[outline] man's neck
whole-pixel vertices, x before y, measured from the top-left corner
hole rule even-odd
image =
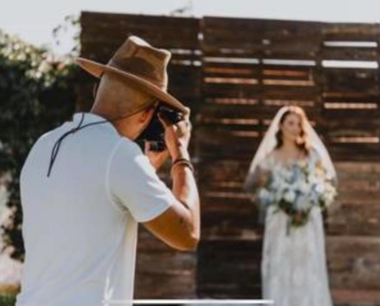
[[[100,116],[108,120],[113,125],[120,135],[129,139],[133,140],[136,138],[133,132],[129,127],[132,125],[128,122],[128,118],[123,118],[118,120],[114,120],[116,116],[111,116],[109,112],[106,112],[99,109],[93,107],[89,112],[99,116]]]

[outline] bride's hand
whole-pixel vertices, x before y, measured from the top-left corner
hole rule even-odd
[[[308,217],[308,213],[300,211],[299,211],[293,216],[293,220],[296,225],[304,225]]]

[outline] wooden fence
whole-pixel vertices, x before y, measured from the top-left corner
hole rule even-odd
[[[93,13],[83,12],[81,18],[81,55],[105,63],[125,38],[132,34],[139,35],[154,45],[172,50],[172,62],[169,68],[170,82],[169,90],[192,108],[195,125],[192,149],[197,166],[202,205],[202,241],[196,254],[173,252],[141,228],[140,235],[136,288],[136,297],[149,298],[180,298],[199,297],[260,298],[260,271],[262,228],[257,222],[257,210],[242,190],[242,183],[253,155],[271,119],[282,105],[295,104],[303,107],[331,153],[337,167],[340,181],[340,198],[328,213],[326,221],[328,261],[331,287],[337,303],[380,303],[380,90],[379,86],[380,68],[380,24],[346,24],[268,20],[205,17],[201,19],[155,16]],[[79,108],[87,109],[90,103],[88,86],[84,86]]]

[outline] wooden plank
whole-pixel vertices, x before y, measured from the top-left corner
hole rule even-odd
[[[220,182],[242,182],[247,173],[249,165],[251,161],[252,157],[242,160],[236,158],[230,159],[224,159],[220,158],[214,159],[202,159],[202,163],[206,166],[199,176],[199,180],[202,182],[209,182],[209,187],[217,184]]]
[[[261,299],[261,286],[258,284],[253,284],[247,280],[247,282],[239,284],[234,283],[224,284],[217,284],[211,283],[213,284],[205,283],[207,284],[200,283],[198,286],[198,292],[197,296],[201,299],[231,299],[231,297],[238,299]],[[257,274],[256,279],[260,276]],[[252,277],[250,280],[252,281]]]
[[[235,85],[227,84],[209,84],[202,87],[202,93],[205,98],[225,98],[256,99],[259,97],[264,97],[267,99],[276,99],[300,101],[318,101],[320,93],[317,87],[309,88],[301,88],[298,90],[292,90],[293,88],[269,86],[244,85],[244,84]]]
[[[262,57],[264,48],[265,47],[262,43],[262,40],[250,40],[248,41],[243,38],[239,40],[236,36],[228,39],[215,37],[209,37],[206,33],[205,39],[201,43],[201,47],[202,53],[206,59],[209,58],[216,58],[227,57],[240,59],[243,58],[248,58],[253,59]]]
[[[324,47],[321,51],[320,57],[327,60],[342,60],[363,61],[376,61],[378,58],[378,53],[376,48],[350,47]]]
[[[242,78],[251,79],[249,78],[257,79],[261,77],[261,69],[254,68],[250,67],[243,68],[231,67],[222,67],[210,66],[206,68],[204,66],[203,69],[203,76],[205,81],[209,78],[218,78],[216,77],[223,78]]]
[[[236,241],[252,239],[256,239],[262,235],[262,231],[258,231],[258,216],[253,214],[239,215],[231,213],[202,213],[202,222],[207,224],[202,231],[202,239],[209,241],[210,240],[219,240],[232,239]]]
[[[318,42],[311,42],[308,44],[302,44],[299,42],[299,38],[294,38],[296,39],[282,42],[272,42],[270,46],[265,48],[263,52],[263,56],[267,58],[282,59],[312,60],[316,58],[319,52],[320,47]]]
[[[232,193],[211,191],[209,193],[213,193],[216,195],[214,197],[206,195],[206,192],[202,192],[201,198],[202,198],[203,211],[204,215],[214,219],[213,214],[219,214],[224,217],[229,218],[229,214],[231,214],[238,218],[243,217],[241,218],[247,217],[247,214],[251,216],[253,220],[257,214],[257,209],[256,205],[252,203],[249,199],[249,195],[240,190],[240,194],[236,193],[234,196]],[[207,227],[207,224],[204,225]]]
[[[144,253],[140,253],[137,257],[137,268],[139,273],[153,274],[169,276],[172,275],[181,275],[190,277],[193,276],[196,268],[196,257],[193,252],[188,252],[184,253],[172,250],[173,252],[158,253],[152,254],[146,252]],[[151,262],[155,262],[154,266]]]
[[[195,97],[201,101],[200,83],[201,77],[201,72],[199,67],[191,66],[178,66],[170,65],[168,68],[169,88],[172,93],[176,96],[183,97]]]
[[[117,40],[111,40],[110,41],[108,37],[104,42],[100,41],[90,41],[82,43],[81,52],[81,56],[86,57],[92,59],[96,59],[105,63],[108,61],[125,40],[129,36],[124,36]],[[197,53],[189,53],[193,50],[189,50],[187,54],[178,54],[176,49],[172,47],[166,47],[166,49],[173,52],[172,55],[171,60],[182,61],[199,61],[200,57]],[[144,36],[140,35],[140,37],[147,40],[148,42],[153,44],[154,43]]]
[[[305,60],[314,60],[319,51],[319,45],[314,43],[306,44],[299,44],[299,40],[273,43],[269,47],[257,41],[252,42],[248,41],[243,42],[235,37],[226,40],[225,38],[216,38],[202,43],[202,51],[205,57],[214,57],[218,58],[227,57],[241,59],[245,58],[254,59],[282,59]]]
[[[220,123],[220,119],[217,119],[217,123],[215,119],[215,121],[207,121],[207,123],[206,124],[204,120],[201,125],[205,128],[211,129],[215,131],[226,132],[230,132],[241,133],[239,134],[246,132],[252,135],[261,135],[262,132],[265,131],[266,127],[258,124],[257,125],[247,124],[228,124]],[[224,119],[228,122],[232,119]],[[239,122],[241,122],[241,119],[239,119]]]
[[[171,275],[165,275],[146,273],[137,273],[135,280],[134,299],[163,299],[161,298],[169,299],[192,299],[196,298],[196,287],[195,276],[179,275],[175,276]]]
[[[263,120],[272,120],[276,114],[280,107],[278,105],[246,104],[215,104],[209,103],[202,106],[202,113],[199,119],[202,124],[208,124],[212,123],[217,124],[220,119],[220,125],[223,125],[222,119],[227,120],[223,124],[239,124],[239,119],[242,120],[241,125],[251,126],[253,129],[257,129],[256,125],[263,125]],[[320,108],[314,105],[310,107],[305,107],[305,111],[309,117],[315,120],[320,114]],[[260,129],[264,132],[267,127],[265,121],[265,126],[261,127],[265,130]],[[251,120],[246,122],[245,120]]]
[[[380,34],[380,24],[360,23],[324,23],[322,29],[323,34],[325,40],[340,41],[377,41]]]
[[[369,136],[378,137],[380,134],[380,107],[379,103],[373,102],[366,103],[351,101],[348,103],[347,101],[343,103],[337,102],[330,102],[324,103],[324,108],[321,113],[321,120],[319,121],[322,128],[323,133],[339,136],[339,135],[364,136],[371,137]]]
[[[337,170],[339,182],[339,201],[344,205],[376,205],[378,202],[378,195],[380,191],[380,183],[379,179],[380,173],[380,162],[337,162],[335,165]],[[340,209],[338,204],[337,208]],[[342,212],[344,216],[344,210]]]
[[[360,306],[380,306],[380,291],[376,290],[353,290],[355,289],[347,290],[342,290],[336,289],[332,291],[333,301],[334,299],[334,305],[339,306],[351,305]]]
[[[378,163],[366,162],[362,163],[350,162],[345,162],[343,163],[337,163],[336,166],[339,171],[342,175],[341,179],[345,182],[349,182],[353,180],[362,180],[366,179],[373,180],[378,184],[380,183],[376,180],[380,174],[380,164]]]
[[[377,103],[380,102],[380,94],[375,89],[372,93],[364,92],[358,92],[336,91],[324,91],[322,94],[324,101],[329,102],[348,102],[346,103],[355,102],[353,103],[360,102],[373,102]]]
[[[373,95],[379,93],[379,89],[377,83],[379,78],[377,70],[371,69],[341,69],[335,68],[333,69],[324,69],[324,75],[323,90],[328,91],[339,91],[358,92],[362,92],[368,95]]]
[[[363,192],[364,191],[348,192],[343,188],[339,188],[342,192],[339,201],[345,203],[329,210],[327,222],[328,228],[327,232],[329,235],[340,236],[354,236],[356,235],[377,237],[380,230],[380,208],[375,199],[379,196],[379,191]],[[355,203],[355,199],[359,199],[360,203]],[[373,203],[366,204],[371,201]]]
[[[242,35],[246,33],[250,33],[250,37],[262,37],[264,33],[266,37],[274,39],[279,38],[283,39],[296,36],[309,36],[309,38],[316,38],[308,35],[319,33],[320,23],[316,22],[288,21],[283,20],[263,19],[236,18],[216,17],[204,17],[202,21],[202,29],[205,31],[209,31],[213,33],[228,33],[238,35]]]
[[[378,162],[380,159],[378,152],[379,152],[380,148],[379,144],[353,143],[336,143],[325,140],[325,142],[329,149],[330,154],[334,160],[339,161],[366,161],[370,162],[371,161]]]
[[[321,115],[323,119],[318,122],[325,131],[332,131],[340,129],[349,129],[356,130],[357,134],[361,134],[360,130],[372,130],[374,134],[379,130],[380,126],[379,109],[360,109],[350,108],[343,109],[333,109],[323,110]]]
[[[295,99],[299,98],[299,99],[304,97],[311,98],[308,100],[312,100],[317,99],[317,97],[320,93],[320,89],[316,86],[264,86],[262,92],[266,97],[276,96],[275,95],[286,98],[287,97],[294,97]]]
[[[177,50],[175,49],[188,50],[198,50],[197,41],[193,41],[186,37],[179,37],[171,35],[165,35],[166,33],[161,34],[168,40],[158,40],[158,37],[152,33],[157,31],[157,26],[155,29],[153,28],[147,31],[130,30],[108,36],[108,31],[101,35],[95,32],[86,33],[85,31],[82,32],[81,37],[82,45],[85,46],[89,45],[94,47],[99,46],[110,44],[114,44],[121,45],[129,36],[134,35],[141,37],[152,45],[156,47]]]
[[[380,252],[380,239],[376,237],[350,236],[342,237],[331,236],[327,238],[327,255],[329,266],[330,283],[333,289],[374,290],[380,290],[380,258],[378,255]]]
[[[206,241],[202,243],[199,249],[199,253],[197,277],[199,286],[198,291],[198,296],[219,297],[225,294],[230,297],[258,297],[260,294],[260,269],[261,239],[256,240],[240,241],[232,240],[224,240]]]
[[[297,86],[275,85],[269,85],[260,86],[257,84],[238,84],[228,83],[224,84],[212,83],[205,83],[202,88],[204,95],[209,96],[223,96],[224,93],[228,97],[254,97],[261,93],[269,96],[274,93],[281,93],[285,96],[287,94],[291,96],[300,97],[309,96],[316,96],[321,92],[317,86]]]
[[[83,42],[107,42],[107,35],[109,35],[109,41],[112,40],[116,41],[121,39],[130,35],[138,35],[155,42],[160,45],[167,45],[168,43],[163,38],[167,36],[169,40],[174,42],[174,45],[170,43],[170,47],[174,48],[193,49],[198,47],[198,38],[197,40],[198,31],[197,24],[190,26],[177,25],[167,26],[161,23],[150,23],[149,20],[140,19],[138,23],[134,24],[129,20],[125,19],[123,24],[114,23],[112,24],[105,24],[103,27],[99,26],[92,26],[88,27],[83,23]],[[184,28],[179,32],[177,31],[173,32],[173,29],[177,29],[180,27]]]

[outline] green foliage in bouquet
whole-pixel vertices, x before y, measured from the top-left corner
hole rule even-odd
[[[76,95],[75,85],[78,80],[78,69],[69,61],[56,60],[46,49],[36,48],[0,31],[0,179],[5,180],[8,194],[7,206],[9,209],[10,215],[6,224],[2,224],[4,245],[10,252],[12,258],[23,260],[24,248],[21,232],[22,212],[20,207],[19,178],[20,171],[30,149],[33,144],[39,136],[70,118],[75,109]]]

